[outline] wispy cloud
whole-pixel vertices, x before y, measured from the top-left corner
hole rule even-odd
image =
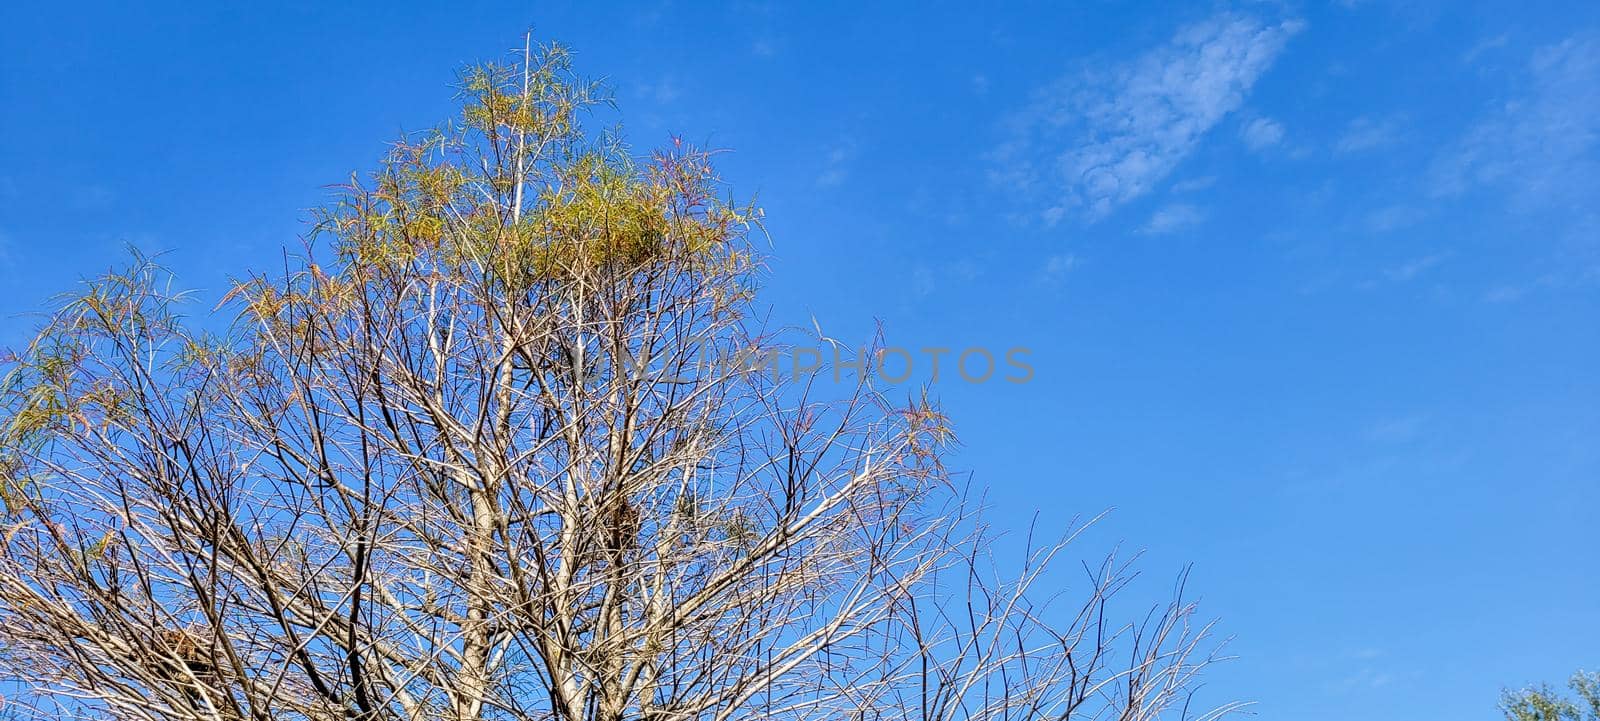
[[[1058,254],[1048,258],[1044,264],[1043,271],[1045,279],[1051,281],[1059,280],[1080,264],[1078,258],[1071,254]]]
[[[1345,676],[1340,679],[1334,689],[1340,693],[1348,693],[1362,689],[1381,689],[1396,682],[1397,678],[1394,674],[1377,670],[1371,667],[1363,667],[1352,673]]]
[[[1179,203],[1166,206],[1156,211],[1142,228],[1143,232],[1150,234],[1163,234],[1175,232],[1198,224],[1204,220],[1204,214],[1196,207],[1192,205]]]
[[[1409,281],[1444,262],[1449,256],[1445,253],[1437,253],[1411,259],[1384,271],[1385,277],[1392,281],[1399,282]]]
[[[912,267],[909,285],[913,295],[917,297],[923,297],[954,284],[958,286],[969,284],[985,273],[979,261],[972,258],[959,258],[952,261],[935,265],[919,262]]]
[[[937,280],[934,272],[929,266],[919,265],[913,269],[910,285],[913,295],[920,298],[931,294],[937,287]]]
[[[851,162],[855,154],[855,142],[847,140],[830,149],[824,156],[824,165],[816,180],[817,187],[829,188],[838,186],[845,182],[849,176]]]
[[[1517,284],[1502,284],[1492,288],[1484,294],[1484,300],[1489,303],[1499,304],[1515,302],[1525,296],[1528,292],[1528,288]]]
[[[1387,233],[1414,225],[1424,219],[1426,215],[1422,210],[1411,205],[1403,203],[1386,205],[1367,214],[1366,221],[1367,228],[1374,232],[1381,233]]]
[[[677,80],[671,77],[661,77],[657,82],[640,84],[637,89],[637,95],[646,100],[662,105],[670,104],[678,99],[683,94]]]
[[[1438,159],[1435,165],[1435,195],[1452,195],[1480,185],[1502,188],[1516,205],[1527,207],[1573,206],[1584,210],[1600,195],[1600,97],[1600,36],[1588,33],[1536,51],[1528,67],[1530,83],[1528,90],[1495,109]]]
[[[1462,63],[1467,64],[1475,63],[1484,54],[1506,47],[1509,40],[1509,35],[1503,33],[1491,38],[1481,41],[1462,55]]]
[[[1240,128],[1240,137],[1247,147],[1254,151],[1261,152],[1281,144],[1284,138],[1285,130],[1281,124],[1269,118],[1261,117],[1250,120]]]
[[[1399,683],[1404,676],[1387,669],[1394,664],[1388,658],[1388,651],[1379,647],[1366,647],[1340,654],[1336,662],[1341,671],[1338,675],[1330,675],[1325,683],[1329,692],[1341,694],[1357,693],[1363,691],[1381,689]]]
[[[1032,105],[1011,119],[1012,138],[992,153],[994,179],[1044,200],[1043,219],[1058,219],[1070,212],[1092,220],[1101,218],[1115,208],[1150,191],[1196,148],[1203,136],[1223,118],[1240,107],[1258,78],[1274,63],[1290,38],[1305,26],[1298,19],[1272,23],[1242,14],[1224,13],[1179,30],[1169,42],[1127,63],[1085,68],[1036,92]]]
[[[1199,177],[1187,179],[1174,183],[1170,188],[1170,193],[1185,193],[1201,191],[1211,187],[1217,183],[1217,176],[1213,175],[1208,175]]]
[[[1335,148],[1339,153],[1354,153],[1378,148],[1394,142],[1398,135],[1398,121],[1394,119],[1376,119],[1369,117],[1360,117],[1350,122],[1336,143]]]

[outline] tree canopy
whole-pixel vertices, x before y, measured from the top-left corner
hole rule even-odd
[[[464,74],[461,115],[437,130],[397,141],[375,172],[341,187],[282,272],[244,274],[208,321],[196,323],[169,273],[145,256],[57,301],[36,340],[6,359],[0,434],[0,654],[11,709],[42,717],[135,719],[977,719],[1214,717],[1232,708],[1190,709],[1190,694],[1215,648],[1182,595],[1129,624],[1109,620],[1107,600],[1128,582],[1127,567],[1113,558],[1088,568],[1081,595],[1052,607],[1033,587],[1063,544],[1035,546],[1015,576],[1002,578],[987,557],[984,530],[942,462],[952,437],[945,417],[929,402],[892,403],[868,376],[839,389],[705,361],[707,345],[727,358],[774,345],[752,320],[760,210],[729,198],[707,153],[676,142],[646,156],[584,130],[585,110],[604,96],[570,69],[567,52],[549,45]]]
[[[1573,695],[1569,698],[1547,684],[1503,691],[1500,707],[1507,721],[1600,721],[1600,673],[1586,673],[1578,670],[1568,681],[1568,686]]]

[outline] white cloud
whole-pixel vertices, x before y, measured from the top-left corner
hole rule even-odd
[[[1339,153],[1354,153],[1381,147],[1394,141],[1398,133],[1398,123],[1393,119],[1378,120],[1368,117],[1358,117],[1349,124],[1337,142],[1335,148]]]
[[[1079,262],[1076,256],[1070,254],[1052,255],[1045,263],[1044,271],[1047,277],[1052,278],[1058,278],[1071,270],[1078,265]]]
[[[1490,303],[1509,303],[1521,299],[1527,292],[1526,288],[1510,284],[1503,284],[1490,289],[1484,296],[1484,300]]]
[[[1209,175],[1190,179],[1186,179],[1173,184],[1170,188],[1170,192],[1175,193],[1182,193],[1195,192],[1212,187],[1217,182],[1217,176],[1213,175]]]
[[[1143,232],[1150,234],[1164,234],[1173,232],[1196,225],[1204,220],[1204,215],[1199,209],[1192,205],[1179,203],[1166,206],[1156,211],[1143,228]]]
[[[1384,275],[1391,281],[1402,282],[1411,280],[1445,261],[1448,256],[1444,253],[1437,253],[1412,259],[1384,271]]]
[[[851,162],[855,154],[855,145],[853,141],[845,141],[832,149],[826,154],[824,166],[816,181],[817,186],[825,188],[840,186],[849,176]]]
[[[1360,668],[1356,673],[1346,676],[1340,683],[1340,691],[1346,693],[1359,688],[1381,689],[1392,684],[1398,679],[1394,674],[1380,671],[1369,667]]]
[[[104,210],[112,206],[116,198],[116,193],[106,186],[94,183],[74,187],[71,193],[70,201],[76,210],[87,211],[93,211]]]
[[[662,77],[658,82],[641,85],[639,89],[639,96],[663,105],[671,103],[678,99],[681,95],[681,90],[678,83],[671,77]]]
[[[1526,92],[1493,110],[1435,163],[1435,195],[1453,195],[1479,185],[1504,188],[1515,205],[1527,208],[1571,205],[1581,210],[1589,207],[1600,194],[1600,35],[1580,35],[1536,51],[1528,67],[1531,82]]]
[[[1095,221],[1127,201],[1147,193],[1195,149],[1203,136],[1223,118],[1240,107],[1258,78],[1272,65],[1287,43],[1305,24],[1297,19],[1272,24],[1252,17],[1227,12],[1179,30],[1169,42],[1127,63],[1084,69],[1038,91],[1031,106],[1011,119],[1012,138],[990,155],[996,166],[993,179],[1047,200],[1045,214],[1060,217],[1070,211]]]
[[[1482,41],[1462,55],[1463,64],[1470,64],[1475,62],[1484,54],[1507,46],[1510,37],[1506,34],[1499,35]]]
[[[1421,210],[1410,205],[1401,203],[1389,205],[1370,212],[1366,218],[1366,226],[1374,232],[1385,233],[1415,225],[1425,218],[1425,213]]]
[[[1240,138],[1251,150],[1259,152],[1280,144],[1283,140],[1285,132],[1281,124],[1268,118],[1254,118],[1240,128]]]
[[[914,296],[919,297],[924,297],[932,293],[938,286],[934,270],[924,265],[919,265],[913,269],[911,280],[911,289]]]
[[[920,262],[911,267],[910,288],[915,297],[924,297],[940,289],[956,285],[969,284],[984,275],[985,271],[981,261],[970,256],[935,265]]]

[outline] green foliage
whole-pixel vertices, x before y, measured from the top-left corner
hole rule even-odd
[[[0,355],[0,485],[0,504],[11,517],[36,500],[41,471],[34,461],[53,443],[68,443],[93,435],[107,441],[129,422],[130,414],[149,411],[139,396],[153,374],[168,374],[180,381],[218,357],[219,348],[206,348],[182,329],[181,317],[174,308],[185,296],[166,291],[167,271],[134,249],[132,263],[86,282],[80,291],[57,297],[55,309],[26,348]]]
[[[574,131],[578,112],[598,99],[598,89],[594,83],[573,83],[569,52],[557,43],[537,47],[538,62],[522,64],[487,63],[472,68],[463,74],[462,87],[466,102],[462,112],[466,125],[491,136],[520,134],[532,137],[535,141],[559,138]],[[529,48],[529,56],[535,56],[535,49]]]
[[[606,100],[595,85],[573,75],[564,49],[554,45],[531,49],[524,63],[480,65],[462,74],[462,122],[396,142],[381,167],[369,180],[354,179],[317,219],[318,235],[329,238],[342,263],[334,276],[298,289],[251,287],[239,288],[251,318],[275,323],[297,304],[348,301],[357,287],[429,268],[452,277],[475,276],[513,302],[549,284],[609,282],[634,275],[682,272],[739,276],[751,268],[751,257],[737,241],[760,219],[756,208],[720,199],[708,153],[673,144],[671,149],[637,159],[613,139],[590,140],[580,121],[585,110]]]
[[[1500,707],[1508,721],[1600,721],[1600,673],[1586,673],[1580,670],[1569,679],[1568,686],[1576,698],[1563,697],[1559,691],[1547,685],[1503,691]]]

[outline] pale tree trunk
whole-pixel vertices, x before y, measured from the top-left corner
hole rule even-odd
[[[582,110],[598,98],[568,71],[562,50],[530,48],[517,62],[468,74],[461,122],[397,144],[378,174],[345,189],[319,219],[317,239],[280,274],[248,277],[225,300],[229,331],[213,337],[187,327],[162,270],[143,260],[61,305],[34,345],[8,362],[0,439],[0,660],[13,704],[39,717],[159,720],[564,721],[1151,719],[1183,708],[1216,647],[1181,593],[1136,625],[1107,621],[1107,600],[1126,586],[1127,568],[1109,561],[1078,588],[1077,602],[1050,606],[1061,543],[1031,552],[1019,576],[998,578],[980,520],[941,464],[952,438],[946,420],[929,403],[890,404],[868,375],[834,386],[821,375],[773,379],[765,367],[703,362],[703,356],[760,358],[793,342],[834,342],[761,327],[748,317],[759,264],[756,209],[726,200],[707,153],[675,146],[643,160],[581,133]]]

